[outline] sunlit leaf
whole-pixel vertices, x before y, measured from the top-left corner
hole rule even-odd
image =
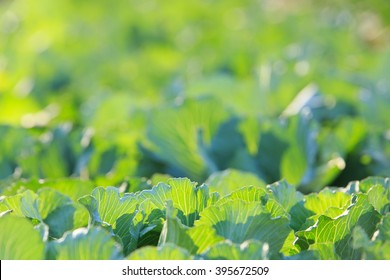
[[[195,226],[204,225],[210,225],[215,229],[217,234],[235,243],[240,244],[249,239],[254,239],[269,244],[270,255],[279,252],[285,239],[291,231],[288,219],[284,217],[275,218],[271,218],[271,214],[258,202],[246,202],[239,200],[235,200],[233,201],[229,201],[221,205],[215,206],[211,206],[202,212],[200,220],[195,223]]]
[[[228,241],[219,243],[212,246],[201,256],[205,259],[230,260],[264,260],[268,258],[268,245],[254,240],[249,240],[239,245],[237,244],[233,244]]]
[[[108,232],[101,228],[91,228],[88,230],[84,228],[81,228],[67,234],[61,239],[52,243],[51,254],[58,260],[101,260],[118,259],[122,258],[120,246],[119,246]]]
[[[372,236],[380,219],[379,213],[375,211],[369,202],[367,196],[363,194],[359,194],[354,197],[354,201],[343,214],[333,219],[326,216],[320,216],[315,225],[304,231],[297,232],[297,235],[300,239],[299,243],[302,250],[313,244],[326,243],[330,243],[334,244],[337,255],[344,259],[353,259],[360,258],[361,252],[353,250],[351,246],[351,236],[353,228],[357,226],[362,227],[369,236]]]
[[[40,234],[27,219],[8,215],[0,218],[0,226],[2,230],[0,232],[0,259],[5,260],[35,260],[44,259],[45,253],[45,246]]]
[[[79,202],[87,208],[90,214],[91,220],[91,224],[99,224],[99,225],[111,227],[114,233],[120,237],[123,243],[125,254],[134,249],[136,245],[136,241],[129,230],[134,226],[133,220],[137,213],[137,200],[134,195],[127,195],[120,197],[119,191],[117,188],[109,187],[105,189],[101,187],[94,189],[91,195],[85,196],[79,199]]]
[[[260,179],[256,176],[251,173],[247,172],[240,171],[232,169],[230,169],[223,171],[214,173],[207,179],[206,184],[209,187],[210,191],[215,191],[222,195],[227,195],[234,191],[235,191],[245,186],[250,186],[261,187],[265,189],[265,183]]]
[[[190,260],[191,258],[190,254],[184,249],[168,243],[163,246],[157,247],[147,246],[139,249],[130,254],[127,258],[129,260]]]

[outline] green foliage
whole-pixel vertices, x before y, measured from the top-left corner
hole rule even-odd
[[[339,1],[267,1],[247,0],[213,1],[206,0],[188,1],[172,0],[171,6],[155,0],[97,1],[43,1],[0,1],[0,259],[361,259],[390,259],[389,224],[390,196],[390,119],[387,114],[390,101],[389,3],[381,0]]]
[[[389,198],[386,194],[388,178],[377,178],[354,183],[364,186],[365,193],[346,189],[325,189],[305,196],[283,180],[267,186],[238,186],[229,195],[209,194],[207,185],[200,186],[186,178],[170,178],[166,183],[159,183],[150,190],[143,190],[133,193],[121,193],[117,187],[97,187],[88,194],[75,200],[58,190],[44,186],[35,191],[29,190],[13,195],[4,196],[0,202],[0,222],[2,229],[0,236],[1,259],[192,259],[388,259],[389,233]],[[68,188],[63,191],[69,193]]]
[[[175,246],[171,244],[167,244],[160,247],[155,247],[147,246],[137,250],[130,254],[126,259],[133,260],[187,260],[191,259],[190,255],[185,249]]]
[[[385,12],[389,6],[378,2],[355,5],[351,1],[340,6],[331,1],[318,5],[312,0],[303,0],[298,9],[291,9],[285,0],[281,6],[250,0],[225,3],[212,1],[174,1],[175,12],[154,1],[121,1],[113,8],[107,0],[90,7],[88,0],[83,4],[60,0],[55,6],[47,0],[27,7],[18,2],[1,6],[0,20],[2,24],[0,54],[0,178],[9,180],[41,178],[56,185],[59,178],[76,177],[91,181],[97,185],[119,186],[128,184],[136,177],[151,177],[156,173],[203,182],[209,177],[210,190],[225,195],[231,190],[219,187],[224,176],[231,184],[240,177],[233,172],[229,175],[223,173],[227,169],[242,171],[246,181],[242,185],[262,185],[284,179],[304,193],[317,192],[327,186],[343,186],[350,181],[372,176],[387,176],[390,165],[387,108],[390,85],[387,80],[389,55]],[[368,6],[372,14],[365,16],[361,9]],[[209,176],[219,171],[218,179]],[[219,18],[212,11],[219,11]]]
[[[64,237],[59,240],[51,242],[47,244],[48,250],[48,256],[50,259],[67,260],[103,260],[117,259],[121,258],[120,247],[115,241],[111,235],[103,229],[99,228],[88,228],[90,229],[80,228],[72,232],[68,232]]]
[[[26,219],[10,216],[12,215],[7,215],[0,218],[1,231],[0,234],[0,259],[5,260],[30,260],[28,259],[37,260],[44,259],[45,245],[41,238],[39,231],[35,230],[33,224]]]

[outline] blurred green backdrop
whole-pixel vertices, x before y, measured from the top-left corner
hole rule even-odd
[[[0,178],[10,180],[21,178],[55,178],[71,176],[91,179],[97,184],[121,185],[159,174],[187,177],[202,182],[211,175],[230,168],[252,173],[258,179],[268,183],[284,178],[304,192],[316,191],[327,185],[342,185],[349,181],[372,175],[390,176],[390,82],[389,78],[390,68],[390,2],[385,0],[325,1],[298,0],[166,1],[84,1],[64,0],[18,1],[2,0],[0,6]]]

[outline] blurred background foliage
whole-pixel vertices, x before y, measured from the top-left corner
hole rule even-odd
[[[268,183],[284,178],[304,192],[318,191],[327,185],[343,186],[347,182],[373,175],[390,176],[390,47],[390,2],[386,0],[325,0],[240,0],[222,1],[212,0],[180,1],[134,0],[107,1],[43,0],[39,1],[1,0],[0,5],[0,179],[80,177],[91,180],[99,185],[129,185],[140,177],[149,178],[158,173],[173,176],[186,176],[200,183],[228,168],[252,173],[261,181]]]

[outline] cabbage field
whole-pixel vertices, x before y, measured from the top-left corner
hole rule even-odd
[[[108,1],[42,0],[38,1],[0,0],[0,259],[106,260],[111,259],[175,260],[180,259],[293,260],[390,259],[390,2],[385,0],[289,0],[208,0],[186,1],[130,0]]]

